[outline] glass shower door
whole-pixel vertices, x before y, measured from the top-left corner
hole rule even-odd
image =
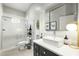
[[[19,18],[20,17],[13,17],[15,18],[3,16],[2,19],[2,48],[4,49],[14,47],[20,42],[25,40],[25,31],[24,20]]]
[[[18,38],[14,35],[15,31],[13,28],[14,25],[12,24],[11,19],[12,18],[8,17],[3,16],[2,19],[2,47],[3,49],[7,48],[12,47],[16,44],[16,40]]]

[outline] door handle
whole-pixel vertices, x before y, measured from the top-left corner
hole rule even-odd
[[[5,31],[5,29],[2,29],[2,31]]]

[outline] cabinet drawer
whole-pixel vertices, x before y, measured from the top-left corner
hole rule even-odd
[[[43,47],[39,47],[41,48],[40,51],[42,56],[58,56],[58,55],[50,51]]]

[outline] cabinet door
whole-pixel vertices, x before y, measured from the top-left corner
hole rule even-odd
[[[34,56],[40,56],[40,46],[34,43],[34,47],[33,52],[34,50],[33,54],[34,52]]]
[[[49,56],[59,56],[59,55],[46,49],[47,53],[46,55]]]
[[[43,47],[40,47],[40,55],[42,56],[46,56],[47,53]]]

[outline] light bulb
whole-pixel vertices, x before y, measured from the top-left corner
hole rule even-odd
[[[75,24],[68,24],[66,27],[67,30],[72,31],[76,31],[77,29],[77,25]]]

